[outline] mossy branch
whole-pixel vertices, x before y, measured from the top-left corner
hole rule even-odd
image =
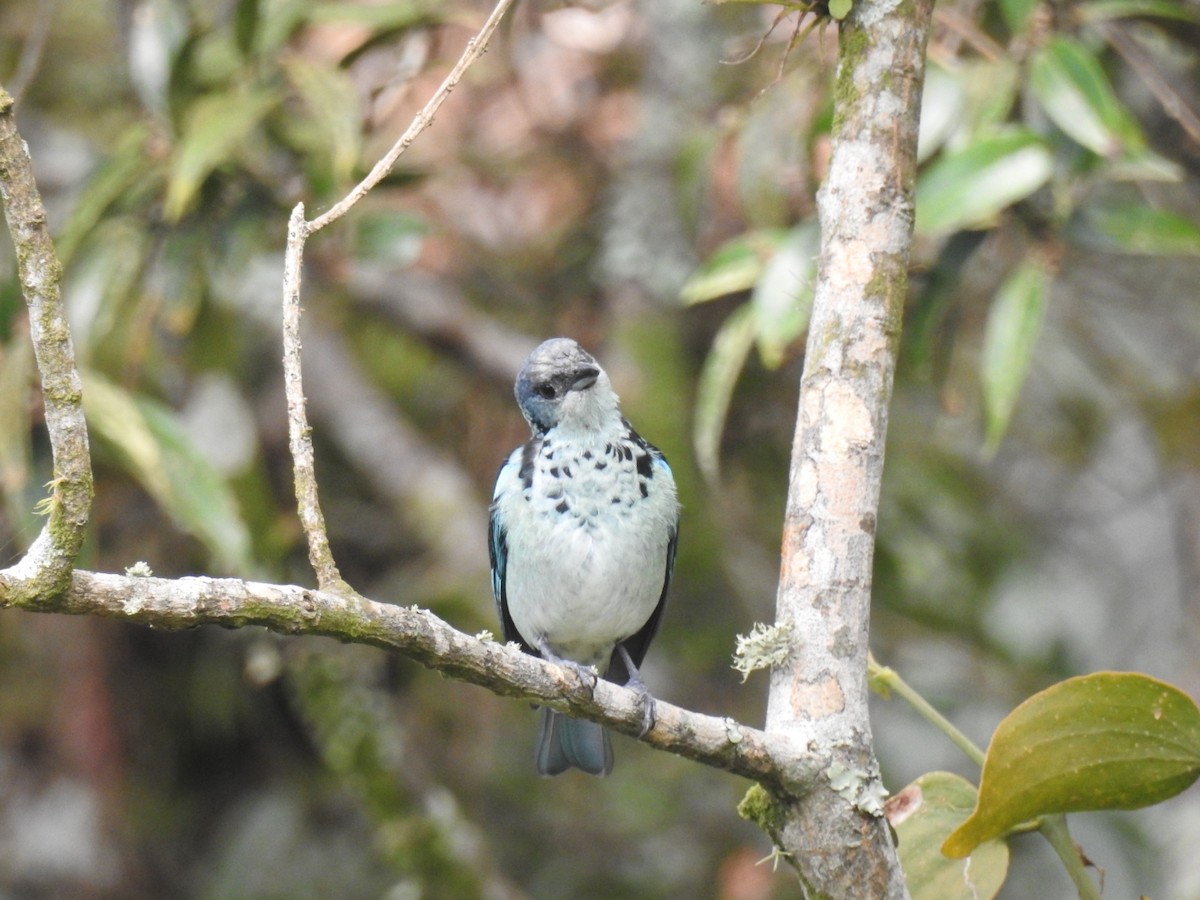
[[[499,695],[521,699],[604,724],[608,727],[637,738],[643,726],[643,709],[639,694],[603,680],[583,683],[573,671],[541,660],[505,644],[461,633],[427,610],[375,602],[365,598],[292,586],[203,577],[163,579],[145,575],[117,575],[75,571],[67,591],[51,603],[27,602],[28,592],[24,583],[0,583],[0,608],[9,605],[67,614],[107,617],[166,630],[191,629],[208,623],[230,628],[261,626],[282,634],[323,636],[393,650],[451,678],[479,685]],[[808,752],[781,735],[771,735],[729,719],[695,713],[659,700],[654,725],[641,739],[648,745],[761,782],[777,796],[797,797],[808,791],[819,775]]]
[[[52,493],[40,508],[48,514],[46,525],[18,565],[0,572],[0,588],[7,580],[23,585],[29,602],[49,602],[66,587],[82,542],[93,496],[93,482],[87,429],[82,406],[82,387],[70,334],[61,299],[61,266],[47,228],[45,210],[34,177],[28,148],[16,128],[14,99],[0,86],[0,193],[17,261],[20,282],[29,313],[29,328],[41,381],[45,422],[53,454],[53,479],[48,485]]]

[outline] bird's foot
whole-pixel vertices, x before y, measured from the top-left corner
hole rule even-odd
[[[629,680],[625,686],[638,694],[642,713],[642,726],[638,736],[643,737],[654,727],[656,720],[656,702],[640,678]]]
[[[571,671],[579,681],[581,686],[585,687],[589,693],[593,692],[599,679],[599,674],[593,666],[586,665],[561,657],[550,648],[547,642],[543,638],[538,645],[538,649],[544,659],[554,664]]]
[[[619,644],[617,648],[622,657],[630,676],[625,685],[627,689],[634,691],[638,695],[642,716],[642,726],[638,736],[643,737],[653,728],[656,721],[656,701],[649,692],[638,670],[628,653],[623,646]]]

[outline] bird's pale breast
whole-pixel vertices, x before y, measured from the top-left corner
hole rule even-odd
[[[562,441],[541,448],[525,483],[515,483],[497,501],[507,529],[508,552],[507,587],[508,609],[519,632],[533,644],[543,636],[558,656],[603,667],[615,644],[637,632],[648,621],[663,593],[669,539],[678,507],[669,469],[646,458],[644,449],[615,439],[592,447]]]

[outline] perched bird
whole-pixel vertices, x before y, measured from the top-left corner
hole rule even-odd
[[[515,381],[515,397],[532,431],[531,440],[511,453],[499,471],[491,506],[489,541],[494,591],[505,640],[518,642],[526,652],[571,668],[594,683],[597,674],[642,693],[647,731],[653,725],[653,703],[637,671],[662,619],[676,552],[679,508],[672,472],[661,452],[642,438],[622,416],[609,377],[592,356],[573,340],[558,337],[541,343],[526,360]],[[608,733],[599,725],[542,708],[535,764],[540,775],[554,775],[573,767],[598,776],[610,773],[614,761]]]

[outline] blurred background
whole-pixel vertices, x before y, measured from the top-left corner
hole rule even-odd
[[[638,429],[671,458],[685,509],[669,614],[644,671],[655,695],[696,710],[761,724],[766,680],[730,669],[735,636],[772,617],[787,469],[817,238],[814,199],[827,159],[837,30],[767,5],[642,2],[522,3],[392,176],[349,216],[308,243],[304,279],[306,380],[324,508],[343,575],[374,600],[427,606],[463,631],[497,630],[487,574],[486,509],[498,463],[528,435],[510,392],[519,362],[545,336],[572,335],[600,356]],[[917,233],[878,533],[872,648],[980,743],[1024,697],[1068,675],[1105,669],[1143,670],[1200,697],[1200,10],[1192,0],[1060,2],[947,0],[937,6],[924,105]],[[748,784],[618,738],[612,778],[533,775],[534,712],[377,650],[247,630],[163,634],[119,622],[0,612],[0,898],[323,897],[798,897],[795,878],[765,862],[770,841],[734,811]],[[286,216],[302,200],[312,217],[342,196],[406,127],[490,9],[482,2],[281,0],[7,0],[0,8],[0,81],[14,96],[58,243],[91,430],[98,494],[81,567],[116,572],[143,560],[159,575],[212,574],[312,584],[291,490],[278,326]],[[16,561],[41,524],[32,511],[51,475],[24,309],[7,240],[0,249],[0,567]],[[1196,789],[1142,813],[1072,816],[1074,835],[1105,873],[1106,896],[1200,899],[1200,796]],[[897,700],[875,705],[875,740],[891,791],[934,768],[978,776],[959,752]],[[1074,896],[1066,876],[1037,836],[1017,837],[1006,898]]]

